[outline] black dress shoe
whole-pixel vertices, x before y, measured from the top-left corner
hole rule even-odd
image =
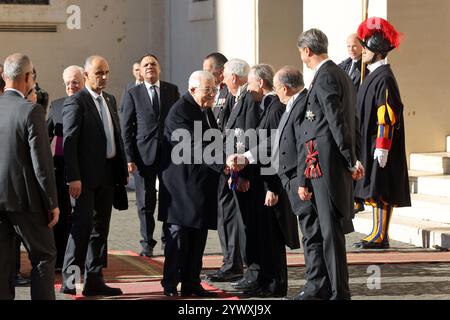
[[[238,274],[234,273],[228,271],[224,272],[220,270],[218,270],[218,271],[214,273],[207,276],[207,279],[212,282],[227,282],[231,281],[236,280],[242,277],[242,274]]]
[[[202,286],[197,286],[199,287],[187,288],[181,288],[181,296],[184,297],[192,296],[192,295],[200,297],[208,297],[213,298],[218,296],[217,293],[208,291],[203,288]]]
[[[76,295],[77,293],[76,294],[76,290],[75,288],[71,289],[67,288],[69,287],[62,286],[60,290],[60,293],[71,295]]]
[[[374,242],[367,242],[363,243],[361,248],[364,249],[389,249],[390,247],[390,246],[389,242],[385,241],[385,242],[378,243]]]
[[[140,256],[153,257],[153,248],[151,249],[144,249],[140,252]]]
[[[308,294],[303,291],[298,294],[299,295],[291,296],[287,296],[281,299],[284,300],[324,300],[324,299],[314,296]]]
[[[15,286],[17,287],[30,285],[31,281],[29,278],[23,277],[19,272],[16,276],[15,281]]]
[[[245,279],[242,279],[244,280],[237,283],[237,284],[233,286],[236,290],[249,291],[254,290],[258,288],[258,284],[257,281],[249,281]]]
[[[252,297],[266,298],[275,297],[280,298],[285,296],[286,295],[279,292],[275,292],[266,288],[258,287],[256,289],[242,292],[246,295]]]
[[[359,241],[361,242],[357,242],[353,244],[353,247],[356,248],[363,248],[363,245],[368,242],[364,240]]]
[[[120,288],[116,288],[110,287],[105,284],[102,284],[95,287],[85,287],[83,291],[82,292],[83,296],[118,296],[123,294],[122,290]]]
[[[164,291],[164,295],[168,297],[176,297],[178,296],[178,292],[176,288],[172,289],[166,289],[165,287]]]

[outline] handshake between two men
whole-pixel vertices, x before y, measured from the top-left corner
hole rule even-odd
[[[249,163],[248,159],[246,158],[244,154],[233,154],[228,157],[226,162],[227,166],[231,171],[238,172],[244,169]],[[352,175],[353,180],[357,181],[363,178],[365,174],[365,170],[361,162],[357,161],[354,167],[348,169]],[[313,193],[309,191],[307,187],[300,186],[298,190],[298,194],[300,199],[304,201],[311,200]],[[267,198],[266,201],[267,203]]]

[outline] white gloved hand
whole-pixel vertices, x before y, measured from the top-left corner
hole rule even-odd
[[[387,164],[388,156],[389,151],[384,149],[375,149],[374,155],[374,159],[378,160],[379,165],[381,168],[385,168],[386,164]]]

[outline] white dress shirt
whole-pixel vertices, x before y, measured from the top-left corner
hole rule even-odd
[[[101,106],[97,100],[98,97],[100,96],[103,101],[103,105],[106,111],[108,125],[109,127],[110,137],[107,137],[107,139],[111,144],[111,150],[110,154],[107,154],[106,157],[107,159],[111,159],[115,157],[116,153],[116,147],[114,133],[114,128],[111,115],[106,101],[102,95],[101,93],[100,95],[93,91],[87,86],[86,87],[86,88],[92,97],[93,99],[98,112],[99,112],[100,118],[102,118]]]

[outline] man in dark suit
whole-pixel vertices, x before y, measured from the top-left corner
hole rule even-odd
[[[229,61],[223,54],[216,52],[217,53],[212,53],[205,57],[203,64],[203,70],[212,73],[215,79],[216,86],[218,91],[215,97],[214,103],[212,109],[213,114],[217,120],[218,127],[223,131],[224,127],[227,122],[230,112],[230,110],[226,101],[229,94],[228,88],[224,82],[224,65]]]
[[[345,234],[354,231],[351,220],[353,213],[353,185],[352,178],[357,179],[363,175],[363,168],[356,158],[355,110],[356,96],[355,89],[348,76],[328,58],[328,40],[325,34],[317,29],[309,29],[299,37],[298,46],[302,61],[315,73],[306,101],[306,110],[300,126],[301,142],[305,147],[305,158],[299,159],[300,164],[297,168],[297,176],[299,180],[298,196],[304,201],[311,200],[314,211],[304,217],[308,222],[305,229],[311,232],[303,235],[314,240],[310,245],[318,256],[311,267],[317,269],[316,286],[306,287],[295,299],[350,299],[350,295],[345,243]]]
[[[71,222],[71,206],[69,192],[65,177],[65,165],[63,149],[63,108],[66,97],[51,102],[47,122],[47,126],[53,151],[53,161],[55,169],[55,173],[58,195],[58,200],[60,211],[60,216],[59,223],[55,226],[54,231],[55,242],[57,250],[57,258],[55,268],[60,271],[63,266],[65,251],[70,230]],[[71,96],[83,89],[85,83],[83,74],[85,70],[78,66],[70,66],[63,71],[63,79],[67,96]]]
[[[362,53],[363,48],[358,38],[356,33],[352,33],[347,39],[347,46],[349,57],[338,65],[348,74],[352,81],[354,85],[357,93],[361,84]],[[364,210],[364,203],[363,199],[355,197],[354,202],[354,214]],[[366,64],[364,64],[364,74],[366,78],[369,74],[369,70]]]
[[[144,56],[141,61],[141,72],[144,78],[145,82],[127,91],[124,98],[123,127],[123,135],[128,164],[129,173],[134,174],[136,190],[136,201],[140,223],[141,243],[142,248],[141,255],[149,257],[153,256],[153,249],[157,242],[153,237],[155,225],[154,213],[157,201],[156,178],[159,177],[159,190],[164,189],[164,184],[161,178],[160,164],[161,142],[164,129],[164,121],[171,107],[179,98],[179,92],[177,86],[160,80],[161,69],[157,57],[150,54]]]
[[[247,243],[251,242],[255,245],[247,245],[248,250],[256,249],[254,253],[247,252],[247,260],[250,264],[242,280],[236,284],[235,288],[244,290],[247,295],[265,297],[278,297],[287,295],[287,280],[286,245],[293,249],[300,248],[297,222],[292,210],[287,196],[283,189],[279,178],[274,170],[270,172],[270,153],[263,159],[263,154],[257,154],[258,168],[255,168],[250,180],[250,192],[253,202],[254,210],[248,212],[253,215],[247,220],[251,222],[246,224]],[[271,136],[277,129],[286,107],[275,94],[273,82],[274,72],[271,66],[264,64],[260,64],[251,68],[248,79],[248,90],[260,110],[260,120],[257,130],[259,144],[265,139],[268,145],[272,140]],[[256,272],[255,277],[250,276],[250,272]],[[246,280],[256,278],[256,281]]]
[[[32,78],[33,66],[29,58],[22,54],[14,54],[6,58],[3,77],[6,83],[5,92],[0,98],[0,136],[4,144],[0,159],[0,270],[0,300],[14,299],[15,294],[14,281],[16,274],[15,260],[16,254],[15,242],[16,232],[22,240],[29,254],[32,266],[31,279],[31,298],[37,300],[54,300],[54,268],[56,257],[56,252],[52,229],[58,221],[59,213],[55,179],[51,157],[49,140],[45,126],[45,115],[42,107],[25,100],[25,95],[34,88],[34,82]]]
[[[246,251],[245,230],[244,220],[246,216],[244,212],[250,210],[251,206],[250,200],[250,196],[245,194],[249,187],[249,170],[247,169],[245,173],[240,173],[239,182],[239,187],[235,190],[231,190],[228,181],[229,177],[220,176],[218,195],[218,233],[224,257],[224,261],[222,267],[216,272],[208,276],[208,280],[220,282],[236,280],[241,278],[246,257]],[[256,129],[259,121],[259,113],[256,105],[250,93],[247,92],[247,83],[250,67],[247,62],[239,59],[232,59],[225,64],[224,75],[224,80],[231,95],[227,99],[228,108],[231,112],[228,121],[224,128],[225,144],[227,146],[227,141],[231,141],[231,147],[234,149],[236,140],[234,134],[238,130],[244,132],[250,129]],[[244,145],[242,152],[247,150]],[[237,151],[231,150],[231,154]]]
[[[214,120],[213,114],[209,110],[212,106],[216,91],[214,79],[211,73],[204,71],[197,71],[192,74],[189,80],[189,91],[172,107],[166,120],[163,149],[164,161],[163,178],[167,187],[164,191],[166,195],[161,197],[161,210],[164,210],[166,235],[164,274],[162,282],[165,296],[178,296],[177,285],[181,281],[181,296],[188,296],[213,297],[217,295],[207,291],[201,286],[200,274],[202,266],[202,259],[207,237],[208,229],[215,229],[217,222],[217,205],[216,196],[219,174],[230,174],[223,164],[205,160],[203,156],[204,151],[208,144],[203,139],[203,135],[209,128],[214,129],[218,132],[216,144],[221,142],[221,135]],[[189,138],[180,142],[171,140],[182,130]],[[183,149],[180,153],[172,153],[177,145],[182,145]],[[194,134],[197,125],[201,126],[201,135]],[[183,159],[173,159],[177,155]]]
[[[72,274],[75,267],[79,270],[85,265],[84,278],[85,276],[83,295],[87,296],[104,295],[111,296],[123,294],[120,289],[107,286],[103,280],[102,269],[107,263],[107,241],[115,187],[126,185],[128,175],[115,98],[104,91],[109,77],[109,66],[107,61],[99,56],[92,56],[87,59],[84,67],[86,84],[85,88],[72,96],[67,98],[64,104],[63,115],[64,153],[66,168],[66,180],[69,184],[69,192],[73,206],[72,217],[72,227],[65,254],[61,292],[76,295]]]
[[[349,75],[349,76],[357,91],[358,91],[361,81],[362,56],[362,47],[359,41],[356,33],[352,33],[347,39],[347,46],[349,57],[338,65]],[[365,76],[367,76],[369,71],[365,64]]]
[[[126,94],[130,89],[143,83],[144,81],[143,75],[141,73],[141,67],[140,65],[141,61],[139,60],[134,63],[132,67],[132,73],[135,80],[135,81],[127,83],[123,92],[121,98],[119,106],[119,110],[120,116],[123,112],[124,106],[124,99]]]

